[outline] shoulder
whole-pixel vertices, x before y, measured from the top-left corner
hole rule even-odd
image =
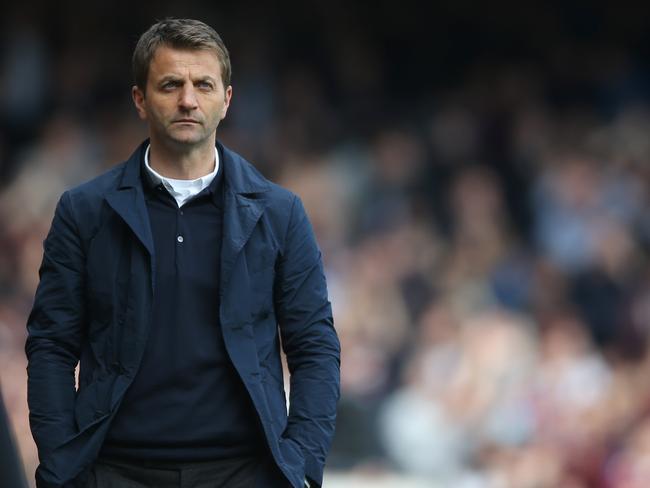
[[[141,163],[145,150],[148,145],[148,140],[145,140],[137,147],[127,160],[117,164],[110,169],[92,179],[73,188],[66,192],[72,203],[96,205],[104,201],[106,195],[119,189],[130,187],[136,187],[141,185],[140,178],[140,171]]]
[[[293,192],[273,182],[269,181],[269,189],[266,197],[268,202],[271,207],[276,208],[286,214],[290,213],[293,207],[300,202],[300,197]]]
[[[298,198],[296,194],[266,178],[254,165],[233,150],[221,145],[222,153],[224,157],[224,164],[226,167],[226,180],[231,189],[237,193],[241,193],[250,194],[262,199],[266,200],[267,207],[277,208],[283,210],[290,210]]]
[[[303,223],[307,223],[307,216],[299,196],[278,184],[271,181],[261,174],[257,168],[243,157],[235,152],[221,145],[225,168],[226,181],[231,190],[252,199],[264,202],[264,220],[273,228],[276,235],[285,235],[290,227],[297,227],[291,221]]]
[[[80,236],[85,239],[90,239],[105,222],[110,211],[107,205],[107,195],[114,192],[124,184],[125,174],[135,168],[131,159],[127,161],[120,163],[103,173],[91,179],[64,192],[60,199],[55,215],[69,220],[76,228]]]
[[[124,162],[117,165],[105,172],[91,179],[72,188],[67,191],[71,198],[84,198],[88,199],[97,198],[101,198],[107,193],[117,188],[121,182],[127,162]]]
[[[62,201],[68,201],[74,208],[81,209],[85,207],[90,210],[99,206],[104,201],[105,195],[118,188],[122,180],[127,162],[122,162],[104,173],[97,176],[92,179],[74,187],[66,191],[62,197]]]

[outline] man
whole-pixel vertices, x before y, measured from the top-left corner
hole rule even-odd
[[[242,487],[319,486],[334,427],[339,388],[339,343],[334,329],[319,249],[299,198],[263,178],[248,162],[216,141],[217,125],[226,115],[232,97],[229,54],[215,30],[196,20],[167,19],[152,26],[140,39],[132,56],[135,82],[132,93],[138,115],[148,123],[150,136],[125,163],[89,182],[62,194],[45,244],[40,282],[27,326],[28,394],[32,432],[39,450],[37,487]],[[285,352],[290,373],[290,409],[287,417],[279,344]],[[79,387],[75,391],[74,370],[79,361]]]

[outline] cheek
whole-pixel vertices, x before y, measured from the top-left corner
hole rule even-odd
[[[164,125],[167,119],[169,119],[169,115],[167,111],[163,107],[157,106],[153,106],[148,108],[148,120],[153,123],[159,124],[160,125]]]
[[[219,104],[218,115],[219,113],[219,118],[220,120],[224,118],[227,112],[228,105],[227,107],[227,105],[224,101],[223,103]]]
[[[207,118],[209,118],[212,125],[216,125],[219,121],[223,119],[224,112],[224,108],[223,104],[212,104],[207,114]]]

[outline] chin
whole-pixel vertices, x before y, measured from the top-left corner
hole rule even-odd
[[[177,134],[168,134],[168,140],[174,143],[181,144],[197,144],[207,139],[201,134],[175,133]]]
[[[199,146],[207,142],[207,138],[203,137],[184,137],[186,138],[178,137],[170,138],[170,143],[178,147],[187,148],[194,146]]]

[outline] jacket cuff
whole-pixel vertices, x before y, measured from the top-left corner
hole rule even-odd
[[[323,469],[322,465],[320,463],[316,462],[312,455],[311,455],[303,449],[303,454],[305,458],[305,480],[310,483],[310,488],[318,488],[322,485]]]

